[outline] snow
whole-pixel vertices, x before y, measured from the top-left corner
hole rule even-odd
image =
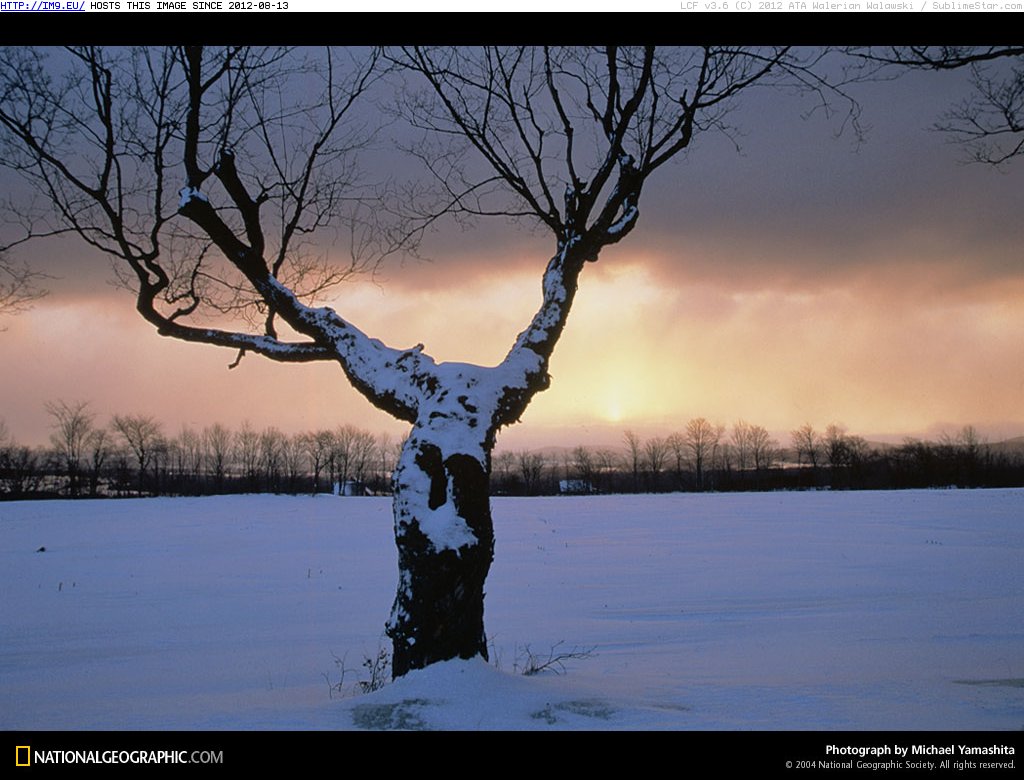
[[[179,190],[179,200],[178,209],[183,209],[188,205],[190,201],[194,199],[204,202],[208,202],[208,200],[204,194],[197,188],[187,186]]]
[[[450,494],[448,502],[434,510],[427,509],[419,519],[420,530],[428,537],[436,550],[452,549],[456,551],[465,546],[475,546],[478,540],[463,518],[457,514]]]
[[[395,588],[397,568],[389,500],[372,498],[245,496],[193,499],[0,503],[0,725],[7,729],[340,729],[355,728],[510,729],[783,729],[1020,730],[1024,721],[1024,490],[842,492],[495,499],[496,560],[487,587],[487,630],[499,669],[478,659],[439,664],[364,696],[330,694],[342,663],[354,683],[364,657],[376,655]],[[511,673],[526,644],[543,656],[555,644],[592,651],[590,657],[567,661],[565,675],[518,676]]]
[[[607,233],[610,236],[617,236],[625,230],[635,222],[639,215],[639,211],[635,205],[629,205],[624,211],[620,218],[608,228]]]

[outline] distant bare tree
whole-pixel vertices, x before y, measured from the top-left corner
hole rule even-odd
[[[580,481],[583,492],[594,492],[596,488],[595,483],[595,463],[594,458],[590,451],[584,446],[577,446],[571,451],[570,459],[572,470],[572,475],[566,477]]]
[[[14,442],[5,420],[0,417],[0,494],[7,495],[13,493],[7,477],[11,464],[14,446]]]
[[[606,448],[601,448],[592,453],[595,466],[595,490],[600,493],[609,492],[615,488],[614,478],[620,462],[620,458],[613,450]]]
[[[725,439],[726,426],[720,424],[714,424],[714,438],[711,456],[712,470],[728,470],[729,446]]]
[[[985,440],[973,425],[965,425],[960,430],[955,437],[955,441],[958,446],[975,458],[983,449],[987,448],[987,444]]]
[[[685,430],[684,441],[689,451],[690,459],[694,472],[698,490],[704,490],[706,469],[713,464],[723,431],[722,427],[713,425],[705,418],[701,417],[689,420]]]
[[[252,428],[251,424],[246,419],[240,429],[233,434],[233,448],[234,456],[241,468],[247,484],[247,490],[256,491],[259,487],[260,441],[260,434]]]
[[[294,494],[298,492],[300,480],[308,469],[308,462],[306,458],[306,452],[301,435],[285,436],[282,443],[281,456],[282,463],[287,481],[287,492]]]
[[[732,450],[735,466],[740,471],[746,470],[751,464],[752,456],[751,429],[751,425],[741,419],[734,424],[730,439],[732,446]]]
[[[812,468],[816,468],[819,462],[821,451],[821,438],[809,423],[805,424],[791,432],[791,442],[799,464],[808,463]]]
[[[50,402],[45,405],[47,412],[53,419],[50,441],[68,479],[68,495],[78,496],[81,488],[80,476],[88,442],[93,429],[94,415],[88,411],[89,403],[84,401],[69,403],[62,400],[55,402]]]
[[[626,430],[623,434],[623,440],[626,447],[626,458],[627,467],[630,471],[632,475],[632,492],[639,492],[640,488],[640,480],[642,453],[642,443],[638,435],[631,430]]]
[[[684,487],[684,475],[687,469],[689,452],[685,436],[680,432],[677,431],[670,434],[666,437],[666,443],[669,449],[675,477],[677,489]]]
[[[193,490],[198,491],[202,490],[202,481],[206,460],[205,447],[202,434],[187,426],[183,426],[176,440],[176,449],[180,459],[182,472],[191,481]]]
[[[511,488],[516,461],[516,453],[510,450],[503,450],[495,453],[492,459],[492,484],[496,487],[496,491],[500,493],[508,492]]]
[[[735,465],[735,456],[734,449],[731,442],[725,435],[726,430],[725,425],[721,426],[720,440],[713,458],[713,462],[716,469],[727,473],[731,472]]]
[[[360,485],[360,490],[364,489],[369,479],[370,473],[377,465],[377,442],[375,437],[367,431],[357,430],[352,443],[351,472],[355,480]]]
[[[219,493],[223,488],[226,470],[231,453],[232,441],[232,433],[220,423],[216,423],[203,429],[202,439],[205,455],[205,459],[213,471],[216,489]]]
[[[541,453],[524,450],[517,454],[517,460],[526,495],[537,495],[540,491],[545,469],[545,459]]]
[[[163,437],[157,450],[156,458],[154,463],[157,479],[154,489],[160,493],[165,492],[176,494],[187,493],[189,477],[187,458],[185,451],[178,436]]]
[[[847,435],[847,446],[849,453],[850,464],[856,464],[861,462],[870,455],[871,449],[868,442],[862,436],[856,435]]]
[[[644,442],[642,455],[643,469],[648,481],[648,490],[655,492],[660,491],[661,475],[665,468],[670,452],[670,448],[665,438],[659,437],[652,437]]]
[[[271,492],[279,492],[283,464],[286,438],[282,432],[274,427],[268,427],[259,434],[258,442],[259,454],[259,465],[264,481],[265,489]]]
[[[89,496],[96,497],[99,493],[99,484],[103,469],[111,452],[110,434],[106,427],[92,429],[86,441],[86,452],[88,456],[87,464],[89,481]]]
[[[308,432],[302,436],[301,440],[313,475],[313,495],[320,492],[320,476],[331,460],[333,444],[333,436],[330,431],[320,430],[313,432]]]
[[[138,470],[138,488],[140,493],[145,492],[146,474],[157,461],[159,447],[163,438],[161,425],[151,416],[135,415],[116,415],[112,422],[113,428],[136,459]]]
[[[770,437],[767,429],[759,425],[751,425],[749,431],[751,453],[755,470],[759,471],[772,466],[778,449],[778,443]]]
[[[850,457],[846,427],[840,424],[832,423],[827,426],[825,432],[820,441],[823,449],[825,458],[833,469],[848,465]]]
[[[954,466],[956,484],[965,485],[971,485],[976,484],[977,475],[981,465],[990,458],[990,451],[987,443],[973,425],[964,425],[954,436],[944,432],[939,438],[938,448],[944,458]]]
[[[395,441],[388,433],[382,433],[375,439],[375,449],[379,481],[379,489],[383,492],[388,492],[391,488],[392,475],[397,465],[401,452],[401,443]]]
[[[356,457],[358,429],[351,425],[345,425],[333,430],[333,436],[330,462],[331,468],[331,478],[333,483],[339,484],[343,494],[346,488],[346,483],[353,479],[354,464]]]
[[[25,498],[38,491],[42,482],[42,471],[39,454],[27,446],[19,445],[9,437],[6,445],[0,447],[0,493],[12,499]]]

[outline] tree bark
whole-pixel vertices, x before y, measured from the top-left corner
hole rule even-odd
[[[493,557],[494,537],[489,498],[490,447],[482,448],[483,458],[462,452],[447,452],[451,440],[473,433],[471,424],[461,421],[436,429],[417,424],[404,445],[394,477],[394,506],[395,536],[399,557],[399,586],[386,632],[393,641],[392,674],[396,679],[409,671],[454,658],[488,657],[484,623],[484,585]]]
[[[415,409],[416,419],[393,476],[395,535],[399,556],[399,584],[387,630],[393,644],[392,671],[394,678],[439,661],[488,655],[483,619],[484,585],[493,557],[494,536],[489,497],[491,457],[498,428],[516,422],[534,395],[549,386],[548,361],[565,324],[576,289],[576,281],[583,264],[576,241],[563,243],[548,265],[542,285],[543,302],[528,328],[521,333],[503,363],[491,368],[457,363],[436,363],[418,347],[399,353],[395,361],[409,363],[398,397],[407,396],[403,409]],[[370,398],[380,405],[384,392]],[[343,364],[352,379],[352,364]],[[383,399],[393,403],[395,393]]]

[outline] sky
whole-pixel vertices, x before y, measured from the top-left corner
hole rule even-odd
[[[935,435],[972,423],[992,441],[1024,434],[1024,221],[1020,220],[1024,159],[1001,169],[966,162],[966,152],[933,126],[969,89],[964,73],[911,73],[896,81],[856,85],[867,133],[862,142],[795,97],[767,90],[750,92],[731,119],[741,130],[734,142],[718,135],[699,136],[685,157],[659,171],[644,190],[638,228],[585,269],[569,323],[551,362],[552,388],[537,396],[519,424],[502,432],[498,447],[619,445],[626,428],[650,437],[680,430],[695,416],[730,426],[739,419],[764,426],[787,444],[789,431],[807,422],[820,429],[834,422],[873,440]],[[399,438],[406,428],[360,398],[335,364],[281,365],[250,355],[231,371],[232,351],[163,339],[135,313],[131,294],[113,286],[109,262],[69,240],[34,245],[19,255],[53,276],[50,295],[25,314],[0,318],[0,416],[19,442],[42,444],[51,430],[46,401],[87,401],[101,423],[114,414],[152,414],[173,434],[184,425],[275,426],[289,433],[348,424]],[[464,229],[448,223],[427,238],[421,253],[429,260],[406,259],[388,264],[375,279],[355,280],[337,291],[330,304],[364,331],[398,348],[420,343],[437,359],[497,364],[539,304],[541,273],[554,248],[551,238],[520,225],[483,221]]]

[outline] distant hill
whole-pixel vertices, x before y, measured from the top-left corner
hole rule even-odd
[[[1009,454],[1017,454],[1024,455],[1024,436],[1019,436],[999,442],[988,444],[988,447],[995,452]]]

